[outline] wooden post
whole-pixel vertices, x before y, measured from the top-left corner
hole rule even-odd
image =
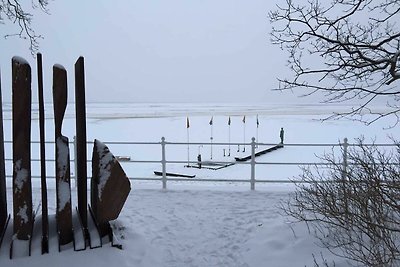
[[[78,194],[78,209],[82,222],[82,224],[86,233],[87,227],[87,152],[86,129],[85,93],[84,61],[84,57],[79,57],[75,64],[75,98],[76,120],[76,138],[77,152],[76,156],[77,168],[77,178],[78,184],[77,188]]]
[[[63,66],[59,65],[53,65],[53,100],[55,129],[55,136],[56,182],[56,219],[60,245],[64,245],[69,243],[73,240],[72,223],[71,193],[70,184],[70,167],[69,144],[68,138],[62,135],[62,124],[67,104],[67,73]]]
[[[1,71],[0,74],[0,236],[3,231],[6,225],[7,217],[7,209],[6,186],[6,180],[5,167],[4,148],[4,144],[3,121],[2,102],[1,79]],[[1,245],[1,240],[0,242],[0,247]]]
[[[27,61],[18,57],[13,57],[12,62],[12,103],[13,159],[13,228],[14,238],[13,242],[17,241],[24,241],[24,251],[16,251],[16,253],[23,254],[29,254],[28,248],[29,240],[32,235],[33,222],[32,213],[32,199],[31,176],[31,69]],[[22,244],[18,244],[20,250]]]
[[[43,84],[42,56],[39,52],[37,55],[37,67],[38,83],[39,117],[40,145],[40,152],[41,174],[41,203],[42,209],[42,254],[49,253],[48,240],[49,227],[48,224],[48,205],[47,194],[46,171],[45,144],[45,120],[44,107]]]

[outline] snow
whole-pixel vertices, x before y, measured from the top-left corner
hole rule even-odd
[[[69,153],[68,142],[68,138],[67,138],[65,136],[61,136],[56,139],[57,150],[58,161],[57,164],[57,169],[59,170],[58,177],[62,178],[66,175],[65,174],[67,168]]]
[[[15,178],[14,182],[15,190],[16,193],[21,192],[22,188],[27,180],[28,174],[29,174],[27,170],[21,167],[22,161],[21,159],[20,159],[16,161],[14,166]]]
[[[115,158],[106,145],[98,140],[95,140],[95,141],[97,148],[97,152],[99,155],[99,177],[98,192],[98,196],[101,201],[102,198],[102,193],[107,182],[111,174],[111,170],[112,164],[115,160]]]
[[[70,203],[71,192],[70,188],[70,184],[64,181],[58,180],[58,201],[59,205],[58,210],[59,212],[63,210],[68,203]]]
[[[17,63],[21,65],[24,65],[29,64],[28,61],[23,58],[18,56],[14,56],[12,59],[12,61]]]
[[[41,255],[40,246],[33,246],[32,256],[8,260],[8,246],[4,244],[0,249],[0,267],[21,266],[97,266],[185,267],[190,266],[267,266],[276,267],[313,266],[313,254],[319,261],[321,253],[330,263],[334,260],[337,267],[349,266],[348,262],[335,256],[319,246],[304,224],[291,224],[289,218],[283,215],[279,206],[287,200],[294,189],[294,185],[280,183],[256,184],[256,191],[250,191],[250,183],[214,182],[168,182],[166,191],[161,189],[161,181],[149,181],[145,182],[133,180],[133,188],[118,219],[112,222],[114,233],[123,247],[122,251],[112,247],[107,243],[101,248],[76,252],[71,248],[58,253],[56,239],[50,239],[50,255]],[[123,105],[87,104],[87,126],[88,140],[96,138],[107,141],[149,141],[160,142],[162,136],[166,137],[167,142],[186,142],[186,116],[190,118],[190,142],[210,142],[209,120],[213,116],[214,143],[227,142],[228,134],[228,116],[232,119],[231,130],[232,142],[243,142],[243,115],[246,115],[246,137],[256,136],[256,114],[259,119],[259,141],[272,144],[279,142],[279,131],[282,126],[285,130],[286,147],[258,158],[256,162],[311,162],[317,159],[316,155],[330,151],[331,147],[298,147],[289,145],[297,143],[337,143],[347,137],[350,143],[363,134],[368,141],[374,138],[379,143],[390,143],[390,135],[399,140],[399,129],[383,129],[393,123],[386,119],[370,126],[350,121],[331,121],[322,123],[317,120],[339,107],[288,107],[236,106],[163,105],[129,104]],[[183,171],[196,174],[197,179],[249,179],[250,165],[236,165],[217,171],[185,168],[180,164],[167,164],[167,171]],[[135,160],[161,160],[161,145],[125,145],[108,144],[109,149],[116,155],[126,155]],[[256,165],[256,179],[268,178],[286,181],[299,174],[299,166],[265,165]],[[161,169],[161,164],[131,163],[121,163],[128,177],[153,177],[152,170]],[[186,146],[166,144],[167,160],[185,160],[187,156]],[[74,137],[74,107],[69,104],[63,127],[67,136]],[[210,159],[210,145],[201,147],[193,145],[190,149],[190,158],[195,161],[200,149],[205,161]],[[55,195],[55,186],[48,180],[49,214],[55,214],[55,204],[51,197]],[[40,179],[32,179],[34,206],[40,203]],[[214,145],[213,150],[215,159],[232,160],[222,155],[222,149],[228,147]],[[39,244],[40,232],[33,235],[33,244]],[[8,188],[8,204],[12,203],[12,190]],[[236,147],[232,146],[232,154],[243,155],[247,153],[236,152]],[[53,133],[50,115],[47,131]],[[54,166],[48,165],[48,175],[54,173]],[[5,137],[10,136],[12,130],[5,127]],[[70,192],[76,200],[76,187]],[[32,166],[32,173],[37,172],[37,166]],[[55,150],[46,149],[50,156]],[[38,149],[32,149],[33,154],[38,154]],[[9,145],[5,154],[11,153]],[[32,130],[33,136],[39,132]],[[11,118],[6,112],[5,118]],[[106,151],[103,146],[99,151]]]
[[[65,67],[63,65],[59,64],[55,64],[54,63],[53,68],[62,69],[60,70],[65,70]]]
[[[20,208],[17,214],[18,217],[19,215],[22,224],[24,224],[28,222],[29,220],[29,218],[27,214],[27,210],[28,208],[26,203],[24,203],[24,206]]]

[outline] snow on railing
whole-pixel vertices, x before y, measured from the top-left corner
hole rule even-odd
[[[326,166],[330,165],[329,163],[319,162],[271,161],[256,161],[256,148],[263,146],[276,146],[277,144],[269,143],[256,143],[254,136],[249,143],[237,142],[226,143],[222,143],[215,142],[211,145],[218,146],[250,146],[250,156],[248,160],[244,161],[236,161],[234,164],[250,165],[249,179],[233,179],[211,178],[198,178],[170,177],[167,168],[167,164],[175,164],[189,166],[191,163],[193,167],[199,164],[199,161],[194,161],[189,159],[185,160],[167,160],[166,146],[210,146],[210,143],[200,142],[168,142],[163,136],[160,142],[140,142],[118,141],[103,142],[108,145],[142,145],[146,146],[151,145],[155,145],[160,147],[161,160],[134,160],[127,157],[121,157],[123,160],[122,164],[160,164],[161,168],[160,177],[153,176],[151,177],[137,177],[127,174],[130,180],[143,181],[161,181],[163,189],[166,189],[168,181],[181,182],[218,182],[241,183],[250,183],[250,189],[254,191],[256,183],[297,183],[302,181],[287,177],[287,179],[256,179],[256,165],[279,166]],[[325,147],[332,148],[339,147],[342,152],[343,175],[345,177],[349,163],[347,161],[347,150],[349,146],[357,146],[357,144],[349,144],[346,137],[343,143],[292,143],[278,144],[283,147]],[[75,171],[70,177],[76,180],[76,144],[75,137],[72,143],[73,147],[73,157],[71,160],[75,167]],[[363,144],[366,146],[391,147],[396,147],[395,144],[380,143],[378,144]],[[233,161],[215,160],[211,162],[216,165],[226,166]],[[38,173],[32,173],[32,179],[40,179],[39,171]],[[55,158],[46,158],[46,162],[55,162]],[[40,158],[32,158],[31,162],[39,162]],[[12,158],[5,158],[6,162],[12,163]],[[54,145],[54,141],[47,141],[46,144]],[[46,177],[49,179],[55,178],[55,175],[49,176]],[[12,141],[5,141],[5,144],[12,144]],[[39,141],[32,141],[32,144],[39,144]],[[8,174],[6,178],[12,178]],[[90,159],[87,163],[91,163]],[[92,144],[90,141],[88,145]],[[11,173],[11,169],[8,173]]]

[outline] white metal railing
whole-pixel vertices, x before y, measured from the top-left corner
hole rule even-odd
[[[284,180],[270,179],[256,179],[256,165],[263,165],[292,166],[309,166],[313,165],[326,166],[330,164],[319,162],[291,162],[287,161],[283,162],[260,161],[256,161],[256,148],[260,146],[273,146],[278,144],[270,143],[256,143],[254,136],[249,143],[212,143],[216,146],[250,146],[250,160],[242,162],[235,162],[235,164],[241,164],[250,165],[250,173],[248,179],[226,179],[220,178],[216,179],[204,178],[189,179],[185,178],[170,178],[167,174],[167,164],[198,164],[198,161],[184,160],[167,160],[166,146],[199,145],[210,145],[210,143],[196,142],[167,142],[163,136],[160,142],[129,142],[115,141],[103,142],[108,145],[156,145],[161,147],[161,160],[133,160],[125,161],[124,164],[134,163],[139,164],[153,163],[161,165],[162,177],[135,177],[128,175],[129,179],[140,181],[161,181],[163,189],[166,189],[168,181],[205,182],[220,182],[243,183],[249,183],[251,191],[255,189],[256,183],[292,183],[301,181],[288,178]],[[291,143],[283,145],[287,147],[299,146],[304,147],[341,147],[342,153],[343,175],[345,175],[349,164],[347,161],[347,150],[349,146],[354,146],[357,144],[349,144],[346,137],[342,143],[318,144]],[[76,180],[76,143],[75,136],[71,143],[74,147],[72,150],[74,155],[71,159],[75,171],[71,178]],[[389,147],[395,147],[395,144],[364,144],[369,145]],[[232,163],[231,161],[212,161],[216,164],[227,164]],[[33,173],[31,178],[40,178],[40,174]],[[41,160],[36,158],[32,158],[32,162],[37,162]],[[51,158],[45,160],[49,162],[54,162],[55,160]],[[12,162],[12,159],[6,157],[6,162]],[[47,141],[46,144],[55,144],[51,141]],[[47,178],[56,178],[53,176],[47,175]],[[38,144],[38,141],[33,141],[32,144]],[[5,143],[11,144],[11,141],[6,141]],[[88,164],[92,161],[88,159]]]

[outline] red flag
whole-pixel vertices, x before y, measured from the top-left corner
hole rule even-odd
[[[189,128],[190,126],[189,119],[187,116],[186,124],[186,128]]]
[[[243,123],[247,122],[246,121],[246,117],[244,116],[242,120]]]
[[[228,124],[229,125],[231,125],[231,119],[229,115]]]
[[[209,122],[209,125],[213,125],[213,118],[212,116]]]

